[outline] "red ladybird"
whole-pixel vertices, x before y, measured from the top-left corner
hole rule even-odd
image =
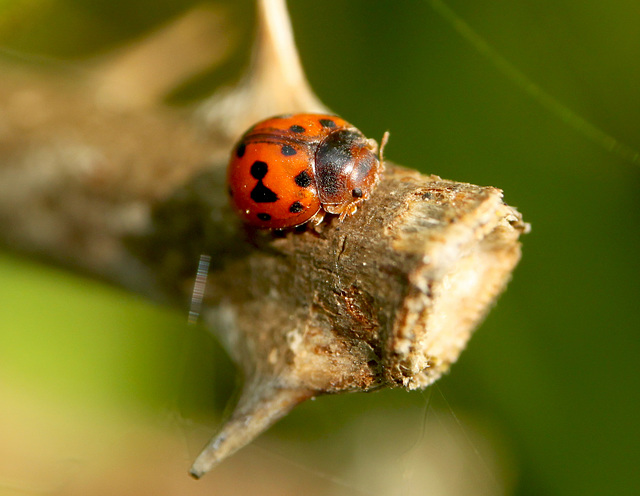
[[[298,226],[311,221],[316,225],[322,221],[326,212],[340,215],[340,220],[355,213],[361,203],[368,198],[378,182],[382,167],[382,149],[378,158],[378,145],[375,140],[368,139],[356,128],[337,116],[320,114],[298,114],[274,117],[258,123],[247,131],[233,150],[228,170],[228,183],[232,206],[247,223],[261,228],[282,229]],[[385,145],[388,134],[384,135],[381,148]]]

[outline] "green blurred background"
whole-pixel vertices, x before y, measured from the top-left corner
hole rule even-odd
[[[523,238],[523,259],[509,287],[452,370],[431,393],[388,392],[323,399],[301,407],[268,435],[310,446],[318,439],[331,439],[364,416],[406,411],[414,422],[414,435],[428,440],[429,431],[419,433],[429,411],[444,411],[464,431],[480,424],[502,458],[497,468],[487,467],[508,495],[640,495],[639,299],[640,295],[640,162],[628,162],[574,128],[575,120],[559,117],[502,72],[431,8],[429,1],[324,0],[320,2],[289,2],[296,38],[309,79],[323,101],[370,136],[392,132],[386,156],[394,162],[447,178],[503,188],[507,202],[518,207],[534,230]],[[220,413],[234,386],[233,368],[216,343],[203,329],[186,327],[185,317],[103,285],[5,252],[0,255],[0,392],[6,415],[26,396],[25,404],[49,405],[53,411],[28,409],[25,423],[60,414],[76,427],[96,415],[166,419],[175,414],[183,431],[210,424],[210,412]],[[558,101],[619,140],[640,150],[640,9],[636,1],[583,2],[577,0],[455,1],[447,1],[492,47]],[[72,67],[138,37],[197,3],[178,0],[0,0],[0,46],[6,58],[22,63]],[[223,65],[186,83],[170,97],[172,106],[191,102],[237,76],[247,61],[254,17],[251,1],[221,2],[237,20],[237,51]],[[0,489],[16,489],[0,468]],[[330,464],[321,467],[322,479],[340,471]],[[198,450],[197,443],[181,453],[185,461]],[[477,451],[477,441],[466,439],[462,449]]]

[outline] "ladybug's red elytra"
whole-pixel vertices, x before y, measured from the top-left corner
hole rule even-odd
[[[320,114],[296,114],[273,117],[256,124],[245,133],[233,149],[227,175],[231,204],[244,221],[256,227],[274,229],[292,228],[309,222],[320,224],[326,213],[339,214],[340,221],[356,212],[360,204],[368,198],[378,182],[383,168],[382,151],[389,134],[383,135],[379,157],[377,141],[367,138],[356,128],[337,116]]]

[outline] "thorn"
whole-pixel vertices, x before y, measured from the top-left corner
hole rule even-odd
[[[209,127],[225,136],[234,140],[252,124],[273,115],[304,112],[329,113],[330,111],[314,93],[306,77],[299,57],[285,0],[257,0],[257,33],[251,63],[239,84],[215,95],[201,107],[199,113]]]
[[[312,392],[306,389],[290,388],[283,387],[274,380],[267,382],[257,382],[244,390],[230,418],[223,424],[218,432],[208,444],[194,462],[190,470],[190,475],[197,480],[222,461],[249,443],[277,421],[288,413],[297,405],[313,396]]]

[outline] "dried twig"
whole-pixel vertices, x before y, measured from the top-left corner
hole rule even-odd
[[[252,67],[238,87],[221,92],[199,109],[197,123],[163,107],[148,108],[96,106],[96,85],[69,88],[50,76],[35,80],[7,72],[0,85],[0,229],[5,245],[43,255],[109,279],[132,290],[187,307],[200,254],[211,255],[211,272],[202,312],[206,324],[217,334],[245,375],[244,391],[234,412],[194,464],[192,474],[198,477],[248,442],[300,402],[316,395],[397,386],[409,389],[426,387],[448,370],[466,344],[468,338],[507,281],[520,256],[519,235],[528,229],[517,211],[503,203],[500,190],[424,176],[389,163],[378,190],[356,215],[340,224],[334,217],[317,229],[283,233],[252,230],[240,224],[227,205],[224,172],[227,151],[248,123],[280,112],[325,110],[308,86],[297,60],[283,0],[259,1],[260,36]]]

